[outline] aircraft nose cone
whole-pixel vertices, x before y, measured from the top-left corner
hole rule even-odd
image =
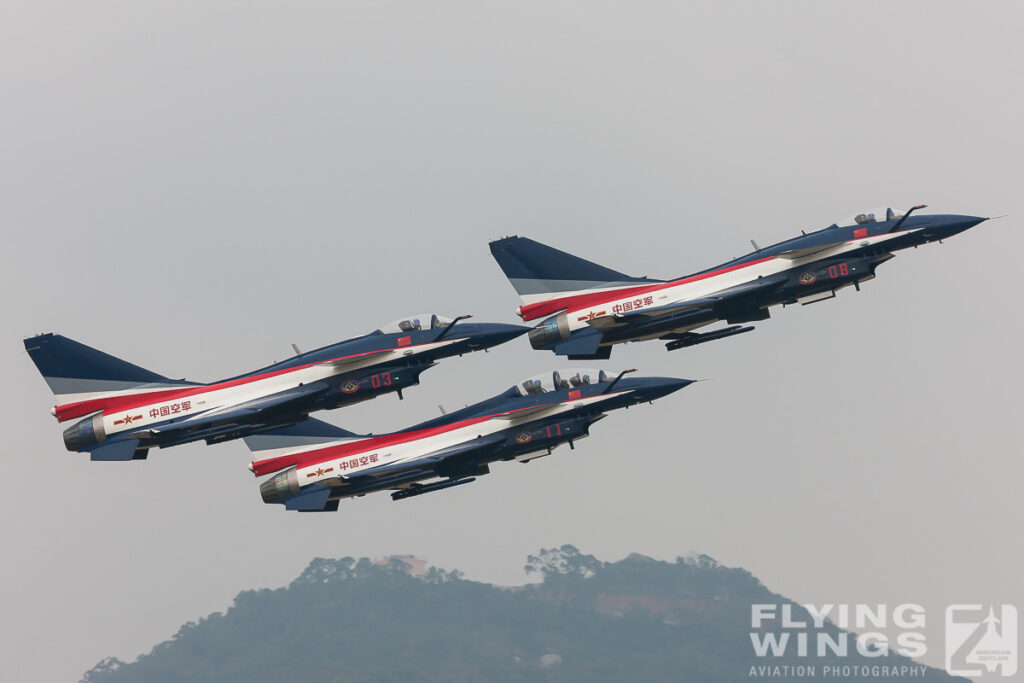
[[[945,237],[949,237],[958,234],[971,228],[987,220],[987,217],[982,217],[962,215],[949,215],[941,225],[941,234]]]
[[[487,324],[485,328],[473,343],[473,346],[480,348],[490,348],[502,344],[528,332],[531,328],[526,326],[510,324],[504,324],[494,323],[492,324]]]
[[[962,230],[965,230],[973,227],[987,220],[987,217],[966,216],[961,216],[957,226]]]
[[[688,386],[695,380],[667,377],[657,377],[655,378],[649,378],[648,385],[645,389],[645,400],[652,400],[666,396]]]

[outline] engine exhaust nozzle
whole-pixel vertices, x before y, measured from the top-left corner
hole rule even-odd
[[[92,416],[85,418],[65,429],[63,433],[63,439],[68,452],[82,451],[105,441],[107,437],[103,426],[102,413],[98,413]]]

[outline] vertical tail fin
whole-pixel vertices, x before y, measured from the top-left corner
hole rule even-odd
[[[142,388],[170,388],[193,384],[182,380],[173,380],[60,335],[49,333],[24,339],[24,344],[27,352],[48,385],[61,403],[79,401]]]
[[[593,290],[611,289],[661,281],[642,277],[630,276],[524,237],[513,236],[491,242],[489,246],[493,256],[525,305],[571,296]]]
[[[252,471],[256,472],[256,464],[260,465],[260,474],[270,471],[275,471],[294,464],[293,456],[299,453],[318,449],[352,439],[362,438],[360,435],[313,418],[309,418],[303,421],[285,428],[253,434],[242,439],[253,454],[254,459]]]

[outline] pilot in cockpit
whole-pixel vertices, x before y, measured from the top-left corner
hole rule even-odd
[[[404,332],[417,331],[421,330],[421,325],[419,319],[415,319],[409,320],[404,320],[399,323],[399,329]]]
[[[878,222],[880,220],[877,216],[882,215],[880,208],[875,211],[859,213],[853,219],[856,224],[860,225],[864,225]],[[902,218],[904,214],[900,214],[889,207],[885,209],[884,217],[884,221],[892,221]]]
[[[525,381],[524,381],[522,385],[527,394],[531,395],[545,393],[540,380],[530,379]]]

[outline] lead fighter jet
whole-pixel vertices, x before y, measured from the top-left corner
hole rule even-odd
[[[259,485],[264,502],[282,504],[291,511],[336,511],[340,500],[381,490],[393,490],[392,498],[398,500],[468,483],[489,472],[489,463],[501,460],[526,462],[550,454],[553,448],[564,443],[572,444],[588,435],[589,427],[608,411],[654,400],[689,385],[692,380],[658,377],[623,378],[630,369],[612,377],[600,371],[574,369],[531,378],[490,399],[401,431],[377,436],[361,436],[313,419],[283,430],[246,437],[245,441],[256,456],[249,469],[257,476],[273,474]]]
[[[310,412],[352,404],[391,392],[418,384],[420,374],[441,359],[495,346],[527,332],[524,326],[489,323],[463,323],[464,315],[453,320],[434,315],[407,317],[368,334],[304,353],[247,374],[208,384],[170,379],[62,336],[48,333],[23,340],[27,351],[60,403],[50,411],[61,422],[85,417],[63,431],[67,450],[89,452],[92,460],[119,461],[145,459],[150,447],[165,447],[201,440],[214,444],[305,420]]]
[[[574,359],[608,359],[613,344],[654,338],[665,340],[669,351],[754,330],[744,324],[769,318],[769,307],[780,304],[808,304],[834,297],[837,290],[874,278],[876,266],[892,258],[895,251],[951,237],[989,219],[962,215],[910,215],[922,205],[900,214],[891,209],[858,214],[853,219],[761,249],[754,241],[755,252],[694,274],[667,281],[629,276],[521,236],[504,238],[490,243],[491,253],[523,301],[516,312],[525,322],[545,318],[528,334],[532,346]],[[731,326],[699,334],[693,330],[724,320]]]

